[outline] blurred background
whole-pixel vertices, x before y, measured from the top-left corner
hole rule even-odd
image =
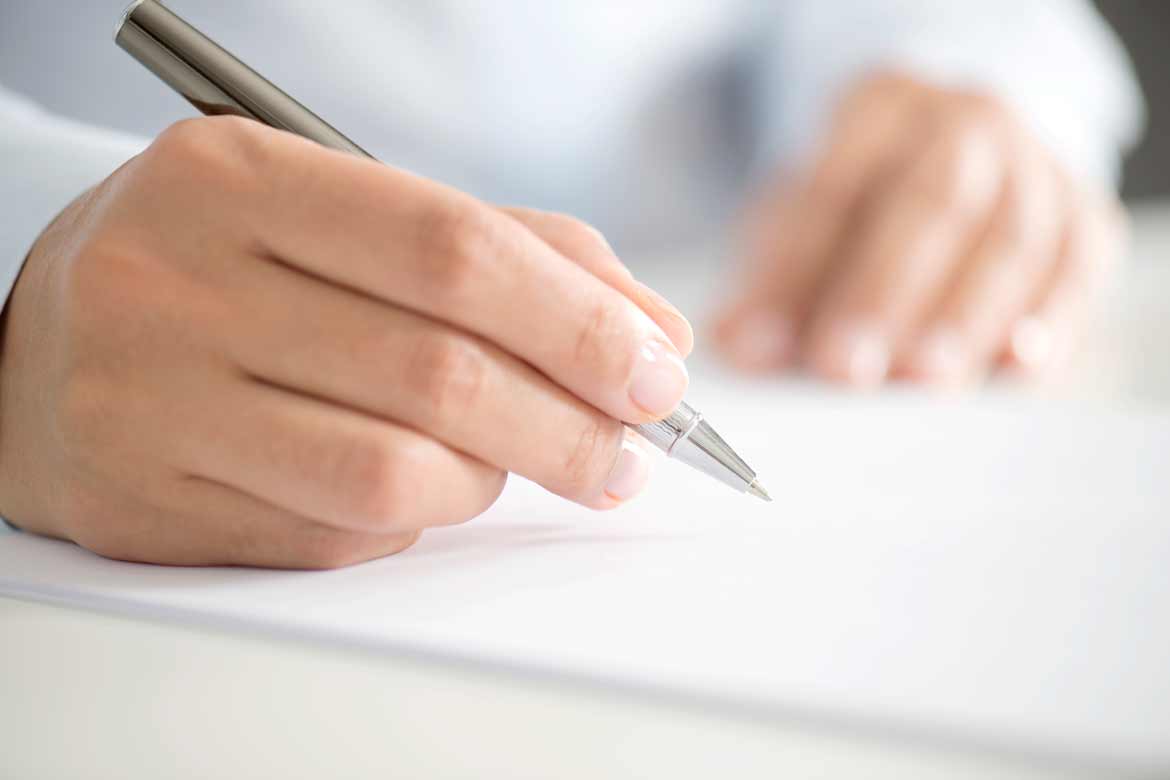
[[[1128,47],[1148,102],[1148,123],[1145,137],[1141,145],[1129,159],[1126,165],[1124,195],[1130,201],[1158,197],[1170,197],[1170,79],[1166,78],[1170,57],[1167,52],[1167,42],[1170,38],[1170,3],[1165,0],[1097,0],[1097,5],[1117,31]]]

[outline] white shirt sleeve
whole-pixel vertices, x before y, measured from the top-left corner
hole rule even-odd
[[[31,246],[42,231],[64,207],[82,192],[100,181],[124,162],[145,147],[147,141],[51,115],[13,93],[0,88],[0,307],[6,301]]]
[[[776,4],[769,23],[775,24],[762,83],[762,107],[766,140],[761,163],[796,163],[813,151],[842,92],[861,74],[880,68],[903,68],[937,84],[982,88],[1008,102],[1066,166],[1085,178],[1114,186],[1118,179],[1122,154],[1137,141],[1144,122],[1144,104],[1127,56],[1114,33],[1085,0],[842,0],[793,0]]]

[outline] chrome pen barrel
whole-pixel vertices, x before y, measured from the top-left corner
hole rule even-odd
[[[114,33],[116,43],[204,114],[215,115],[229,114],[247,117],[274,128],[294,133],[327,147],[365,157],[370,155],[322,119],[260,75],[156,0],[138,0],[127,9]]]

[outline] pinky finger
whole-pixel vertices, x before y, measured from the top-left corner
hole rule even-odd
[[[202,519],[216,527],[214,537],[231,540],[231,544],[219,549],[207,549],[204,554],[209,562],[220,556],[224,564],[290,569],[335,569],[399,553],[412,545],[421,536],[421,529],[391,533],[377,533],[333,527],[294,513],[290,513],[238,490],[198,478],[188,478],[191,488],[198,491],[198,501],[205,509]]]
[[[178,566],[248,566],[283,569],[333,569],[395,554],[411,546],[422,533],[417,530],[380,534],[331,527],[220,483],[198,477],[175,475],[166,490],[166,499],[173,509],[144,505],[125,515],[134,519],[114,525],[114,533],[107,524],[101,538],[78,537],[78,543],[99,555],[119,560]]]

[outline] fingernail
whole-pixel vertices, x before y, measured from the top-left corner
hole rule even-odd
[[[645,343],[638,353],[628,391],[632,402],[647,413],[656,417],[664,417],[674,411],[683,398],[689,379],[686,369],[680,357],[672,348],[655,339]]]
[[[630,436],[625,437],[617,462],[606,483],[604,491],[607,496],[617,502],[625,502],[637,495],[643,490],[649,478],[650,466],[650,458],[646,450]]]
[[[1026,317],[1014,325],[1011,334],[1009,344],[1013,356],[1021,366],[1032,369],[1039,369],[1048,363],[1052,357],[1053,343],[1051,329],[1045,321],[1037,317]]]
[[[837,358],[839,367],[843,368],[846,379],[852,384],[862,387],[873,387],[882,383],[888,375],[890,364],[890,348],[886,339],[880,332],[869,326],[855,325],[842,330],[837,343]]]
[[[948,328],[942,328],[930,332],[917,346],[912,362],[914,371],[924,379],[944,385],[952,385],[958,383],[963,377],[967,363],[967,351],[963,342],[956,332]]]
[[[762,370],[779,366],[788,358],[792,344],[792,330],[787,319],[780,313],[762,311],[750,313],[739,320],[732,327],[726,345],[730,360],[741,368],[748,370]]]

